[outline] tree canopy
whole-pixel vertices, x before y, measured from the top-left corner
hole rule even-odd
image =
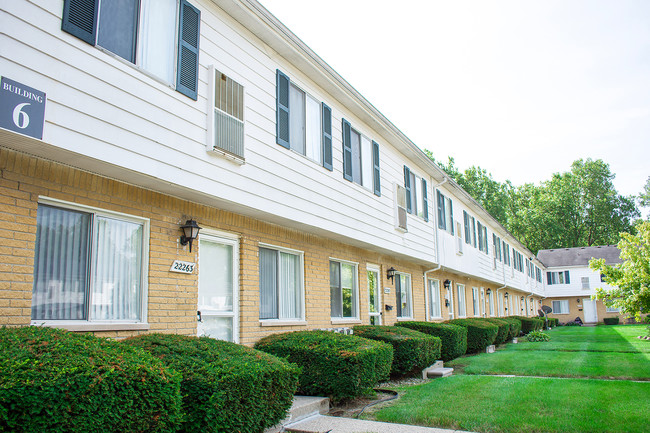
[[[601,160],[581,159],[574,161],[569,171],[554,174],[550,179],[537,185],[530,183],[514,187],[510,181],[502,182],[496,180],[484,169],[474,166],[462,171],[456,167],[454,159],[450,157],[446,164],[435,160],[430,151],[425,152],[434,161],[507,229],[534,253],[541,249],[547,249],[614,244],[618,242],[620,232],[632,232],[634,222],[639,213],[634,196],[621,196],[616,190],[613,184],[614,175],[607,164]],[[647,199],[650,204],[650,179],[646,185]]]
[[[621,251],[622,263],[614,266],[606,265],[604,259],[591,259],[590,268],[601,272],[606,283],[615,287],[609,291],[602,288],[596,288],[596,298],[605,302],[605,304],[620,309],[623,314],[634,316],[639,320],[641,312],[650,312],[650,222],[646,221],[639,224],[636,228],[636,234],[622,233],[618,247]]]

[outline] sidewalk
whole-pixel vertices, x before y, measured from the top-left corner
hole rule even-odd
[[[296,433],[471,433],[465,431],[423,427],[417,426],[371,421],[321,415],[316,415],[285,426],[284,431]]]

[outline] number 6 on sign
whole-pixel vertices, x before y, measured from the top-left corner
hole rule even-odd
[[[13,121],[16,126],[21,129],[26,129],[29,124],[30,120],[28,114],[24,111],[22,111],[25,106],[32,105],[29,103],[21,103],[16,106],[13,111]]]

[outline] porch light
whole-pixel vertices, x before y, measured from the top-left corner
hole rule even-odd
[[[489,295],[490,295],[492,291],[491,290],[489,287],[486,291],[486,294]]]
[[[508,292],[505,292],[504,294],[504,298],[507,299],[508,299],[509,295]]]
[[[180,227],[184,234],[180,238],[180,244],[184,246],[189,243],[189,251],[192,252],[192,242],[196,239],[201,228],[195,220],[187,220],[185,224]]]
[[[451,281],[448,279],[447,279],[443,282],[443,286],[445,289],[449,289],[451,285]]]
[[[394,278],[396,270],[395,268],[391,266],[387,271],[387,279],[394,281]]]

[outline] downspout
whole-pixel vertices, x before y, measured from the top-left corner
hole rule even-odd
[[[438,214],[436,206],[437,201],[435,193],[435,189],[447,182],[448,178],[444,176],[442,181],[434,185],[433,183],[433,179],[431,176],[432,188],[432,192],[433,196],[432,198],[434,205],[433,207],[434,209],[432,221],[433,221],[433,231],[436,250],[436,261],[439,265],[435,268],[433,268],[424,272],[423,277],[424,281],[425,299],[425,321],[428,321],[429,317],[428,304],[428,297],[427,274],[431,272],[435,272],[441,269],[440,252],[440,248],[438,235],[437,222],[438,224],[437,218]]]

